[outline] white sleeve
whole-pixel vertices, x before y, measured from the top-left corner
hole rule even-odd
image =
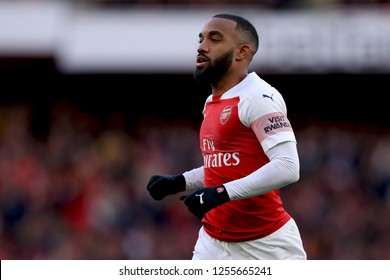
[[[271,148],[266,153],[270,161],[266,164],[246,177],[229,182],[224,184],[231,200],[241,199],[260,195],[274,190],[295,182],[299,179],[300,166],[296,143],[292,141],[283,142]]]
[[[203,166],[184,172],[183,175],[185,179],[186,183],[186,190],[191,190],[196,189],[202,187],[204,187],[204,167]]]

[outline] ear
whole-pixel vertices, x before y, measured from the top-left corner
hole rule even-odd
[[[237,49],[236,56],[236,60],[242,60],[247,58],[251,54],[251,50],[249,45],[242,45]]]

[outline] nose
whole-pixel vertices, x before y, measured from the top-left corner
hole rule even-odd
[[[197,49],[198,53],[204,53],[208,52],[208,48],[206,42],[206,40],[204,40],[200,43],[199,44],[199,45]]]

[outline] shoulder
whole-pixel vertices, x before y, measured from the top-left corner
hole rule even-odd
[[[249,107],[256,106],[266,107],[271,106],[271,107],[280,106],[285,107],[285,103],[283,97],[279,91],[274,87],[254,72],[252,72],[235,88],[235,92],[232,92],[231,96],[235,95],[239,97],[242,105],[251,106]]]
[[[287,110],[286,105],[282,96],[279,91],[263,79],[259,77],[256,73],[252,72],[244,81],[243,88],[239,91],[238,95],[240,99],[239,104],[239,114],[241,119],[244,124],[249,125],[255,120],[267,115],[276,113],[287,114]]]
[[[248,88],[251,90],[248,90],[248,95],[255,97],[264,98],[269,98],[274,97],[279,99],[283,99],[283,98],[279,91],[269,83],[254,72],[253,72],[248,75]]]
[[[213,95],[211,94],[206,98],[205,103],[205,105],[210,102],[212,102]]]
[[[275,96],[275,98],[279,98],[284,99],[276,88],[275,88],[266,81],[260,77],[257,73],[251,71],[244,80],[226,93],[223,98],[228,99],[226,98],[239,97],[243,100],[244,99],[258,99],[260,100],[269,96]]]

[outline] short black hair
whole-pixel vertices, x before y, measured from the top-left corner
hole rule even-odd
[[[222,18],[230,20],[236,22],[236,29],[240,30],[249,41],[249,43],[253,44],[254,49],[255,48],[253,53],[256,53],[258,49],[259,45],[259,37],[256,29],[252,23],[248,20],[240,16],[232,14],[220,13],[222,14],[217,14],[212,17],[215,18]]]

